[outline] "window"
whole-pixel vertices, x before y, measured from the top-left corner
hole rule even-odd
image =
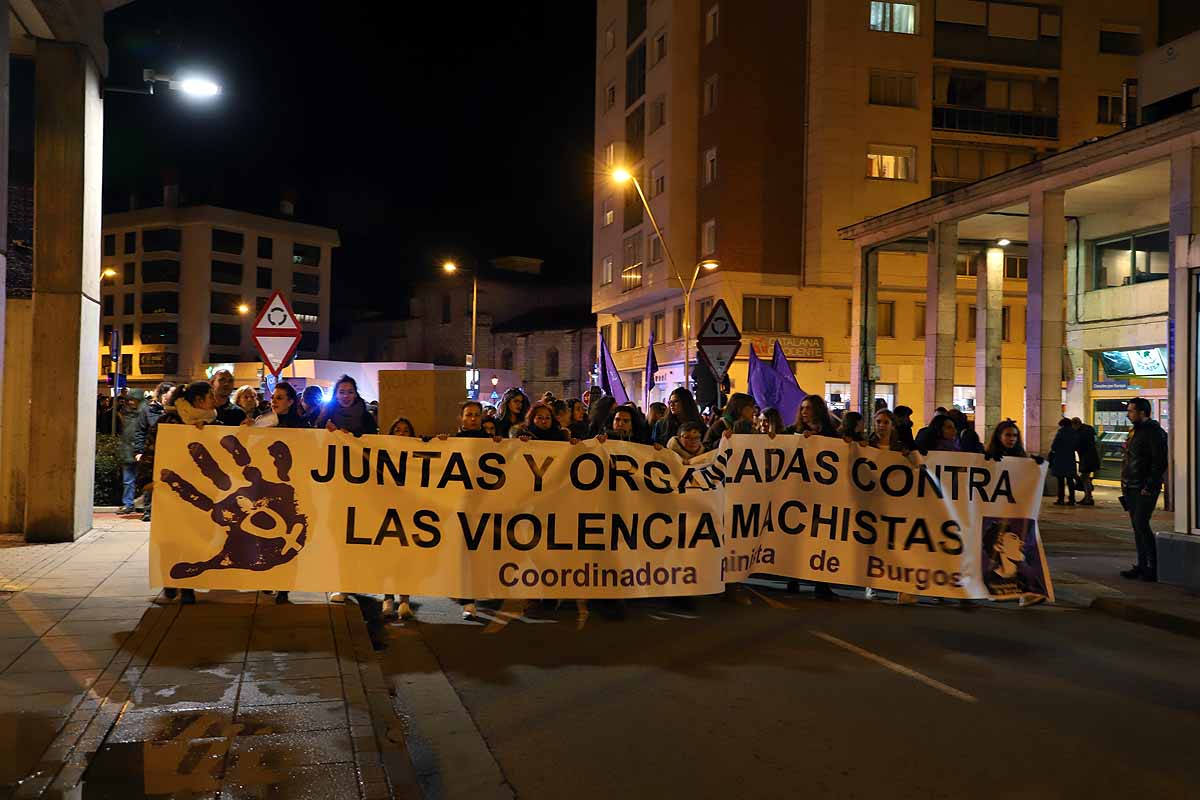
[[[657,312],[652,315],[651,322],[651,334],[657,344],[665,341],[665,312]]]
[[[450,324],[452,320],[452,299],[450,294],[443,294],[441,300],[441,324]]]
[[[827,382],[825,385],[825,398],[830,410],[834,410],[843,411],[849,408],[850,400],[850,383],[835,383]]]
[[[715,254],[717,246],[717,232],[715,220],[709,220],[703,223],[701,234],[701,255],[706,256]]]
[[[874,2],[870,2],[870,22],[869,26],[871,30],[913,35],[917,34],[917,5],[913,3],[887,2]]]
[[[1103,124],[1121,125],[1123,121],[1123,99],[1120,95],[1102,94],[1098,96],[1098,111],[1097,122]]]
[[[624,264],[622,272],[622,292],[627,292],[641,287],[643,278],[642,235],[638,233],[625,239],[623,247],[624,259]]]
[[[720,20],[719,13],[719,5],[713,5],[707,12],[705,16],[705,44],[713,42],[717,37],[719,33],[719,24]]]
[[[258,267],[256,273],[256,288],[268,290],[272,289],[273,283],[273,272],[271,268]]]
[[[649,247],[650,263],[655,264],[663,261],[664,255],[663,245],[661,239],[657,233],[650,235],[650,243]]]
[[[174,374],[178,372],[178,354],[163,352],[143,352],[138,354],[139,370],[141,374]]]
[[[880,301],[877,303],[876,332],[878,337],[894,338],[895,334],[895,301]]]
[[[293,304],[293,310],[298,320],[303,323],[317,323],[319,320],[319,304],[310,302],[298,301]]]
[[[1004,277],[1008,279],[1027,279],[1028,275],[1028,258],[1021,256],[1006,256],[1004,260]]]
[[[913,108],[917,108],[917,75],[910,73],[905,73],[876,69],[872,69],[870,74],[869,91],[869,100],[870,104]]]
[[[123,274],[122,281],[123,285],[132,285],[136,283],[136,263],[125,263],[123,266]]]
[[[504,349],[501,354],[500,361],[500,366],[502,370],[507,370],[511,371],[513,368],[513,353],[511,349]]]
[[[266,305],[269,298],[263,296],[259,296],[255,298],[255,310],[256,314],[260,313]]]
[[[684,334],[684,307],[680,305],[673,308],[672,319],[672,340],[679,340],[683,338]]]
[[[115,234],[108,234],[103,237],[103,256],[107,257],[116,255],[116,238]]]
[[[1119,238],[1095,243],[1093,254],[1093,261],[1095,268],[1095,288],[1105,288],[1168,278],[1169,250],[1169,235],[1167,229],[1123,236]]]
[[[868,146],[867,159],[867,174],[869,178],[885,180],[916,181],[915,166],[916,151],[914,147],[882,145],[873,144]]]
[[[665,96],[660,96],[651,102],[650,115],[650,122],[649,129],[652,133],[666,124],[666,100]]]
[[[601,270],[601,285],[611,284],[613,279],[613,274],[614,258],[610,254],[602,259]]]
[[[166,282],[173,283],[180,282],[180,263],[175,260],[150,260],[142,262],[142,283],[149,283]],[[240,265],[236,265],[239,271],[238,281],[240,282]]]
[[[123,252],[126,254],[132,254],[136,253],[136,243],[137,235],[135,230],[124,234],[124,247]]]
[[[602,202],[602,227],[606,227],[612,224],[615,220],[615,212],[612,196],[605,198]]]
[[[258,237],[257,242],[257,254],[259,259],[269,260],[273,258],[273,240],[268,237]]]
[[[644,41],[634,49],[626,58],[626,85],[625,106],[627,110],[645,95],[646,75],[646,45]]]
[[[600,335],[605,344],[611,347],[613,343],[611,333],[612,335],[612,324],[607,324],[600,327]]]
[[[655,65],[665,59],[667,54],[667,32],[661,31],[654,36],[651,57],[651,65]]]
[[[215,314],[230,315],[234,315],[238,314],[238,306],[242,304],[243,300],[239,295],[213,291],[210,296],[210,313]]]
[[[691,322],[693,328],[703,325],[711,312],[715,301],[711,298],[705,298],[697,301],[697,312],[695,320]]]
[[[743,300],[743,309],[742,326],[745,331],[776,333],[790,333],[790,297],[764,297],[746,296]]]
[[[313,266],[320,266],[321,258],[321,248],[318,246],[295,243],[293,246],[293,263],[302,265]]]
[[[1099,34],[1099,49],[1101,53],[1131,56],[1141,55],[1140,29],[1133,26],[1103,24]]]
[[[1002,325],[1001,338],[1003,342],[1011,342],[1011,328],[1010,324],[1011,310],[1011,306],[1002,306]]]
[[[923,340],[926,336],[926,303],[915,303],[914,326],[914,338],[918,340]]]
[[[179,251],[181,247],[181,230],[176,228],[145,229],[142,234],[143,252],[168,251]]]
[[[143,314],[178,314],[178,293],[173,291],[166,292],[143,292],[141,296],[141,309]]]
[[[647,17],[647,0],[626,0],[627,46],[632,44],[645,32]]]
[[[557,377],[559,373],[559,354],[557,348],[551,347],[545,352],[545,377]]]
[[[617,328],[617,350],[627,350],[643,346],[643,318],[633,320],[619,321]]]
[[[127,376],[132,373],[133,365],[133,358],[131,353],[123,353],[121,357],[121,373]]]
[[[300,340],[297,347],[298,351],[309,353],[313,353],[317,351],[319,347],[319,332],[313,331],[306,331],[301,334]]]
[[[211,282],[218,283],[236,285],[240,285],[242,281],[242,276],[243,268],[241,264],[237,263],[215,260],[211,261]],[[145,277],[145,265],[143,271]]]
[[[319,275],[300,272],[293,272],[292,279],[292,289],[293,293],[312,295],[318,295],[320,292],[320,279]]]
[[[131,322],[122,326],[122,340],[124,345],[131,346],[135,344],[134,339],[134,326]]]
[[[975,408],[976,392],[976,387],[972,385],[953,386],[953,407],[965,412],[973,412]]]
[[[1031,148],[1001,148],[963,147],[935,142],[932,149],[933,159],[933,194],[940,194],[958,187],[1017,167],[1033,161],[1037,152]]]
[[[603,110],[606,112],[615,107],[616,103],[616,86],[615,82],[609,82],[605,88],[603,94]]]
[[[176,344],[178,339],[178,325],[174,322],[143,322],[141,326],[141,341],[143,345],[164,344]]]
[[[210,323],[210,345],[219,346],[240,346],[241,342],[241,326],[236,324],[216,323]]]
[[[615,49],[616,36],[615,35],[615,22],[609,24],[603,33],[603,40],[602,45],[603,49],[603,53],[607,54]]]
[[[956,257],[956,275],[961,276],[977,276],[980,263],[982,259],[982,253],[967,253],[959,252]]]
[[[714,182],[717,178],[718,172],[717,147],[711,147],[704,152],[703,159],[703,185],[708,185]]]
[[[124,294],[123,299],[123,315],[130,316],[134,314],[135,298],[135,294],[131,291]]]
[[[703,114],[707,115],[713,112],[717,108],[718,98],[718,76],[714,75],[705,80],[703,90]]]
[[[105,294],[102,299],[102,304],[103,308],[102,313],[103,316],[113,316],[115,309],[115,297],[110,294]]]
[[[625,140],[625,158],[627,164],[633,164],[642,160],[644,154],[645,140],[645,104],[641,104],[626,117]]]
[[[655,197],[665,192],[666,171],[664,163],[659,163],[650,170],[650,196]]]
[[[602,153],[602,159],[604,166],[610,168],[614,165],[616,160],[615,155],[615,144],[611,142],[604,146]]]
[[[976,305],[969,305],[968,310],[968,325],[966,333],[966,341],[977,341],[976,333],[978,322],[978,314]]]
[[[222,230],[214,228],[211,235],[211,249],[216,252],[239,255],[243,252],[244,238],[243,233]]]

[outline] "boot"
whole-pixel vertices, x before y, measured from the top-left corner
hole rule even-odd
[[[1121,577],[1128,579],[1139,579],[1142,573],[1142,566],[1135,564],[1130,569],[1124,570],[1119,573]]]

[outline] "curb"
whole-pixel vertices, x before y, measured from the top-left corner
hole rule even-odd
[[[1157,610],[1135,603],[1108,597],[1098,597],[1093,599],[1087,607],[1103,614],[1130,622],[1156,628],[1180,635],[1196,638],[1200,638],[1200,619],[1192,618]]]

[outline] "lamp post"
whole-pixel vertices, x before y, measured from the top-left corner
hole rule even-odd
[[[618,184],[632,182],[643,207],[662,246],[668,262],[675,277],[678,281],[684,297],[683,314],[684,361],[683,365],[684,377],[684,387],[691,391],[690,371],[690,331],[691,296],[701,271],[713,271],[721,265],[717,259],[704,259],[696,264],[690,281],[685,283],[670,251],[667,241],[660,228],[637,178],[627,169],[619,168],[612,171],[612,179]]]
[[[477,339],[477,303],[478,281],[478,270],[472,269],[472,311],[471,334],[471,380],[470,399],[478,401],[478,374],[476,349]],[[451,275],[456,273],[460,268],[454,261],[448,260],[442,266],[444,272]]]
[[[159,73],[152,69],[144,69],[142,75],[144,88],[136,89],[127,87],[111,86],[104,87],[104,93],[114,93],[148,95],[154,95],[156,84],[166,84],[168,89],[180,92],[190,97],[201,99],[214,97],[222,93],[222,87],[215,80],[203,75],[190,73],[175,77]]]

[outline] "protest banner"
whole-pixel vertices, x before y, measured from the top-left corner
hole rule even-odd
[[[941,453],[912,457],[822,437],[742,435],[724,439],[720,450],[686,464],[670,451],[614,441],[577,443],[453,438],[444,441],[302,430],[168,426],[160,429],[155,467],[157,483],[150,553],[152,582],[175,587],[397,593],[489,598],[621,598],[707,594],[756,573],[946,597],[973,598],[1054,597],[1036,524],[1045,467],[1027,458],[990,461],[973,454]]]

